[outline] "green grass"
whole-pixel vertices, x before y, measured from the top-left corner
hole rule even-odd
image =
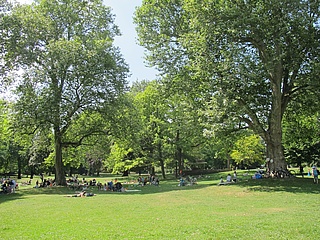
[[[179,187],[176,180],[161,181],[160,187],[153,186],[135,187],[128,185],[129,189],[138,189],[142,191],[120,193],[91,190],[98,195],[90,198],[69,198],[63,196],[75,193],[68,188],[58,187],[42,189],[35,189],[28,187],[21,187],[16,194],[0,195],[1,218],[0,239],[130,239],[318,239],[320,233],[319,226],[320,209],[319,204],[320,185],[314,185],[311,178],[249,180],[243,177],[239,183],[226,186],[217,186],[218,179],[227,173],[213,175],[209,178],[198,179],[198,185],[192,186]],[[111,178],[100,178],[102,182]]]

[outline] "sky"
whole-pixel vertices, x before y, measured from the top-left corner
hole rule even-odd
[[[114,45],[119,47],[124,58],[129,66],[131,75],[128,79],[129,83],[132,83],[133,81],[150,80],[154,80],[158,72],[153,68],[146,67],[144,56],[144,48],[138,45],[137,40],[137,35],[135,31],[135,26],[133,23],[133,15],[135,8],[141,5],[142,0],[104,0],[104,3],[112,8],[112,13],[116,15],[115,19],[115,23],[120,29],[122,35],[115,38]],[[18,0],[18,2],[23,3],[31,3],[33,0]]]
[[[112,12],[116,15],[115,22],[119,27],[122,34],[122,36],[115,38],[115,45],[120,47],[122,53],[126,61],[129,65],[132,76],[130,77],[129,81],[146,80],[152,80],[156,78],[157,72],[154,68],[148,68],[144,62],[144,48],[137,44],[137,35],[135,31],[135,26],[133,23],[133,14],[137,6],[141,6],[142,0],[104,0],[104,3],[112,8]]]
[[[146,66],[144,59],[144,48],[138,45],[137,36],[133,22],[133,14],[136,7],[141,6],[142,0],[104,0],[104,3],[112,8],[112,13],[116,15],[115,22],[119,27],[122,35],[120,37],[116,37],[115,42],[116,46],[120,47],[121,52],[129,65],[132,76],[129,79],[130,82],[135,81],[148,80],[152,80],[156,78],[157,72],[154,68],[150,68]]]

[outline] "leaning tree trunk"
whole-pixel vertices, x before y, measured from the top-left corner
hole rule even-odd
[[[55,176],[55,181],[57,185],[61,185],[64,186],[66,185],[66,181],[62,159],[62,142],[61,135],[59,130],[55,129],[55,171],[56,169]]]

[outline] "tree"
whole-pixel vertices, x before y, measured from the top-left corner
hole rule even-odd
[[[18,85],[16,92],[18,97],[16,109],[21,127],[28,127],[31,133],[38,129],[52,129],[54,136],[55,165],[56,183],[60,185],[66,185],[62,156],[62,148],[74,145],[79,145],[79,141],[69,142],[66,138],[71,127],[83,112],[102,112],[107,113],[125,89],[128,69],[118,49],[112,45],[114,37],[119,34],[118,28],[113,23],[113,16],[108,8],[99,0],[76,1],[64,0],[43,0],[30,5],[16,6],[3,17],[1,27],[1,52],[4,62],[3,69],[7,71],[22,70],[21,79],[14,83]],[[92,128],[82,136],[90,135]]]
[[[195,102],[194,98],[188,98],[191,96],[185,94],[184,91],[178,92],[172,91],[163,82],[151,81],[143,88],[134,95],[134,107],[139,112],[140,120],[140,126],[139,134],[141,147],[144,153],[143,155],[149,159],[157,160],[151,163],[153,167],[160,166],[163,178],[165,178],[165,167],[171,167],[176,166],[179,172],[184,170],[187,166],[195,163],[199,158],[199,147],[203,141],[202,133],[203,129],[199,121],[198,110],[195,106]]]
[[[7,14],[12,10],[13,4],[8,0],[0,0],[0,28],[1,30],[4,26],[4,19]],[[0,60],[1,58],[0,65],[0,73],[1,77],[0,81],[1,91],[0,89],[1,94],[3,92],[3,88],[2,87],[6,86],[7,80],[9,79],[6,71],[4,71],[4,61],[2,60],[4,56],[4,54],[1,50],[0,53]],[[3,47],[3,42],[0,42],[0,46]]]
[[[142,83],[145,87],[139,91],[135,90],[134,88],[139,88],[138,84],[135,84],[132,93],[136,92],[134,95],[134,108],[138,111],[140,119],[139,118],[141,124],[138,133],[139,133],[141,150],[142,155],[149,160],[144,164],[150,164],[149,169],[152,174],[154,173],[154,166],[161,166],[162,177],[165,178],[165,167],[164,163],[163,148],[164,142],[165,137],[163,133],[164,123],[164,116],[167,109],[163,103],[164,99],[162,95],[162,88],[160,84],[155,81],[152,81],[147,83]]]
[[[283,134],[284,132],[283,141],[285,152],[286,158],[288,163],[298,165],[312,164],[316,164],[320,158],[319,151],[317,150],[320,143],[319,132],[320,123],[319,120],[320,119],[319,114],[319,95],[311,94],[306,95],[300,95],[296,101],[292,102],[288,105],[288,109],[284,117],[283,128]],[[307,108],[303,106],[308,106]]]
[[[8,103],[2,100],[0,100],[0,167],[0,172],[4,173],[8,173],[12,170],[13,170],[10,165],[10,160],[9,155],[10,155],[9,151],[10,145],[10,127],[9,114]]]
[[[182,76],[189,75],[189,84],[194,84],[201,93],[207,91],[207,96],[202,97],[205,102],[211,99],[224,99],[218,101],[226,114],[222,116],[224,121],[237,119],[239,128],[250,128],[263,139],[266,144],[266,156],[272,160],[271,170],[286,168],[286,162],[284,158],[282,142],[282,121],[289,102],[294,100],[296,96],[310,92],[316,92],[320,89],[317,77],[319,70],[319,1],[284,0],[258,1],[230,0],[226,1],[210,0],[201,1],[185,0],[168,1],[164,0],[145,0],[142,5],[136,12],[135,20],[140,42],[149,52],[147,60],[165,74]],[[186,78],[182,77],[180,83],[184,84]]]
[[[23,150],[24,148],[22,138],[17,134],[17,130],[14,126],[13,116],[14,114],[12,110],[12,105],[9,101],[0,100],[0,173],[8,174],[9,173],[13,173],[17,172],[19,180],[22,176],[22,170],[24,170],[27,165],[27,159],[26,155]]]
[[[264,146],[261,141],[260,137],[256,135],[250,135],[248,136],[244,136],[239,139],[235,142],[235,144],[234,148],[231,153],[231,157],[234,159],[237,164],[251,165],[257,163],[263,164],[262,163],[266,160],[263,158],[264,154]]]
[[[113,142],[111,149],[111,154],[105,163],[111,167],[114,172],[127,171],[133,169],[137,170],[148,169],[149,173],[154,173],[154,168],[160,165],[164,179],[165,178],[164,161],[162,154],[163,137],[161,133],[163,122],[163,109],[161,91],[161,87],[154,81],[149,82],[145,81],[141,82],[135,82],[128,93],[126,95],[126,100],[118,113],[118,119],[117,130],[112,133]]]

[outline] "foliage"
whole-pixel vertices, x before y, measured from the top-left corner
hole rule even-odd
[[[264,161],[264,145],[263,145],[260,137],[256,135],[252,134],[252,135],[242,137],[235,142],[234,148],[231,153],[231,157],[234,159],[237,164],[242,165],[250,165],[254,163],[258,163],[262,164]]]
[[[224,119],[237,124],[241,128],[245,127],[250,128],[266,142],[266,154],[274,160],[273,169],[286,167],[282,146],[282,120],[289,102],[295,100],[296,96],[319,89],[317,78],[319,60],[318,56],[319,48],[319,3],[315,1],[286,0],[280,1],[217,1],[213,0],[199,1],[158,1],[146,0],[136,12],[135,20],[141,45],[145,47],[149,53],[147,58],[150,64],[155,66],[161,71],[177,81],[177,86],[193,86],[201,93],[208,93],[202,97],[202,101],[209,101],[216,98],[220,99]]]
[[[8,156],[9,155],[8,150],[8,146],[9,142],[8,140],[10,133],[9,129],[8,114],[6,104],[4,101],[1,101],[0,104],[0,152],[0,171],[3,172],[8,172],[9,169],[8,168],[9,161]]]
[[[7,71],[14,70],[23,70],[19,80],[15,82],[17,86],[16,92],[18,96],[16,107],[18,121],[21,127],[31,130],[31,134],[36,129],[52,129],[54,134],[54,140],[56,179],[58,184],[65,184],[61,149],[80,142],[70,143],[67,138],[68,132],[73,124],[83,112],[107,111],[112,104],[118,99],[125,89],[126,79],[128,69],[118,49],[112,45],[114,37],[119,34],[118,28],[113,23],[113,16],[108,8],[100,0],[80,1],[58,0],[44,0],[30,5],[17,6],[3,17],[1,28],[1,51],[4,61],[3,69]],[[91,134],[91,129],[84,129],[86,137]]]
[[[114,158],[119,160],[117,166],[126,167],[133,166],[147,167],[152,172],[155,167],[160,167],[164,178],[165,168],[174,168],[177,161],[179,171],[189,167],[202,158],[201,149],[203,128],[198,118],[198,110],[194,105],[194,101],[182,92],[180,93],[173,92],[165,86],[162,82],[152,81],[148,82],[135,83],[128,94],[128,98],[133,100],[127,105],[128,109],[122,112],[121,116],[127,118],[127,122],[130,122],[130,126],[123,131],[125,133],[121,138],[117,139],[117,143],[121,142],[121,146],[127,151],[132,152],[132,157],[124,162],[124,158]],[[127,154],[118,153],[124,157]],[[131,133],[135,133],[133,137]]]
[[[319,134],[319,97],[313,93],[312,93],[298,97],[300,101],[295,103],[296,104],[289,105],[288,113],[286,115],[284,119],[283,129],[284,135],[284,145],[286,157],[289,163],[298,165],[302,164],[305,165],[309,165],[317,163],[320,159],[320,155],[318,150],[318,146],[320,141]],[[308,107],[304,107],[306,104]]]
[[[130,170],[131,169],[138,166],[142,166],[146,164],[145,158],[137,158],[133,159],[133,149],[126,149],[120,145],[116,143],[114,143],[111,147],[111,149],[110,154],[106,160],[105,164],[108,166],[112,167],[112,172],[115,173],[119,173]]]

